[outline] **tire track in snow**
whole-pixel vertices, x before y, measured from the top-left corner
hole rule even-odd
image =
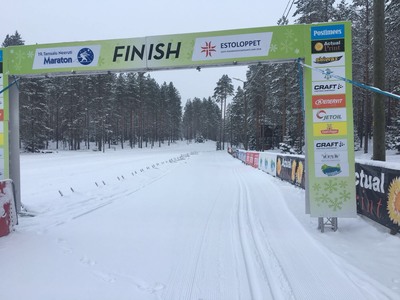
[[[284,272],[273,250],[269,244],[260,222],[256,218],[252,210],[251,203],[252,199],[250,194],[248,185],[245,180],[236,168],[234,171],[238,182],[239,190],[239,195],[237,203],[237,219],[239,230],[239,239],[246,270],[248,283],[251,295],[251,299],[283,299],[281,300],[296,299]]]

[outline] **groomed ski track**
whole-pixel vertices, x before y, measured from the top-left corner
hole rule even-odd
[[[19,262],[17,270],[11,260],[1,266],[8,274],[1,281],[4,286],[19,285],[22,289],[0,290],[1,299],[61,300],[108,299],[206,300],[327,299],[390,299],[375,281],[344,262],[308,234],[288,207],[280,188],[279,180],[243,164],[222,151],[203,151],[173,163],[165,163],[115,183],[68,194],[52,206],[45,209],[35,217],[22,219],[17,229],[0,248],[0,252],[7,248],[7,243],[18,244],[18,249],[13,249],[12,260]],[[295,201],[303,191],[289,186],[293,191]],[[37,255],[45,248],[49,255]],[[44,282],[49,276],[52,281]]]

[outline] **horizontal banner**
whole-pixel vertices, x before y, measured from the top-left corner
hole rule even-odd
[[[277,155],[276,169],[277,177],[278,177],[295,185],[300,187],[305,188],[305,160],[301,158],[288,156]]]
[[[386,168],[356,163],[356,188],[357,210],[358,213],[366,216],[371,219],[396,232],[400,231],[400,181],[399,170],[394,170]]]
[[[169,68],[195,68],[199,66],[206,66],[233,65],[243,62],[247,64],[271,60],[290,60],[305,57],[309,49],[305,46],[303,38],[309,29],[309,25],[300,24],[294,25],[266,27],[195,33],[112,40],[36,45],[16,46],[4,48],[5,67],[10,75],[27,75],[61,73],[84,73],[108,71],[134,71],[155,70]]]

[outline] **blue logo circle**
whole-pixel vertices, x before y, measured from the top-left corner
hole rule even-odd
[[[94,59],[94,54],[92,50],[88,48],[83,48],[78,52],[77,57],[78,61],[83,65],[89,65]]]

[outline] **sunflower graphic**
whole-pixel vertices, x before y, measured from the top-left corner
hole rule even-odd
[[[296,171],[296,167],[297,163],[296,160],[293,160],[292,163],[292,169],[291,180],[294,182],[296,178],[295,179]]]
[[[280,175],[282,167],[281,158],[278,158],[277,163],[277,174]]]
[[[400,177],[395,177],[397,178],[393,179],[389,187],[388,200],[387,208],[389,215],[389,217],[394,224],[400,225]]]
[[[304,162],[300,161],[299,162],[296,174],[297,181],[300,185],[302,182],[302,177],[304,168],[303,163]]]

